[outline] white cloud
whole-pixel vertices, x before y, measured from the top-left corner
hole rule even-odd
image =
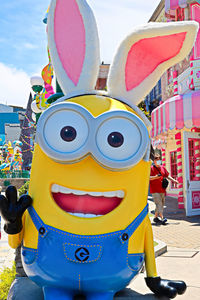
[[[89,4],[92,8],[96,17],[98,26],[101,44],[101,58],[106,63],[111,62],[116,48],[119,44],[136,25],[140,25],[147,22],[154,11],[160,0],[153,0],[149,1],[145,0],[136,1],[130,0],[103,0],[99,1],[93,0],[88,0]],[[0,103],[4,103],[26,107],[31,89],[30,82],[30,76],[24,71],[4,64],[0,62]],[[34,48],[38,48],[37,44],[33,44],[32,41],[24,41],[15,46],[19,50],[34,50]],[[29,60],[29,69],[33,71],[38,71],[37,74],[41,74],[42,65],[31,64]],[[32,27],[33,33],[38,33],[45,29],[40,25],[35,26],[33,23]],[[3,42],[4,38],[0,37],[0,42]],[[24,69],[27,67],[25,64]],[[46,43],[45,39],[44,43]]]
[[[23,47],[24,45],[24,48],[28,49],[32,49],[30,50],[38,48],[36,45],[30,43],[24,43]]]
[[[97,22],[99,32],[101,51],[101,59],[106,63],[110,63],[112,59],[117,48],[122,40],[132,31],[135,26],[140,25],[147,23],[160,1],[161,0],[153,0],[149,1],[145,0],[136,1],[128,0],[111,0],[107,1],[103,0],[102,1],[88,0],[88,2],[92,9],[95,15]]]
[[[0,63],[0,103],[11,105],[17,105],[25,107],[27,106],[27,103],[31,89],[30,83],[30,79],[27,73],[22,70],[19,70],[13,67],[8,66],[4,65],[6,64]]]

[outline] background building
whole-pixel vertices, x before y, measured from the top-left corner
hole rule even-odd
[[[146,111],[150,113],[151,114],[154,109],[159,105],[161,104],[162,98],[162,97],[161,80],[159,80],[157,84],[152,90],[146,97],[144,101],[145,103]]]
[[[200,31],[194,46],[190,54],[184,60],[167,70],[161,78],[162,99],[163,103],[153,110],[151,117],[153,127],[152,130],[153,143],[155,147],[162,150],[163,160],[164,164],[170,172],[172,176],[179,181],[179,185],[170,184],[168,190],[168,195],[175,196],[178,200],[179,208],[185,208],[187,216],[200,214]],[[158,22],[163,21],[167,22],[193,20],[200,23],[200,1],[185,0],[177,1],[164,0],[166,1],[161,1],[151,17],[150,21]]]
[[[5,142],[12,141],[19,139],[20,135],[21,127],[24,117],[25,113],[25,109],[21,107],[9,106],[2,104],[0,104],[0,146],[2,146]]]
[[[99,73],[96,85],[96,89],[99,90],[105,90],[106,88],[108,74],[110,66],[109,64],[104,64],[104,62],[102,62],[102,64],[100,66]]]

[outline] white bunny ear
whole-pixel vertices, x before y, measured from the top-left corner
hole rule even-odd
[[[95,89],[96,82],[98,75],[100,62],[99,45],[98,33],[96,23],[92,12],[85,0],[52,0],[49,11],[48,20],[48,35],[50,54],[57,79],[62,89],[65,94],[69,93],[90,92]]]
[[[191,21],[184,22],[162,23],[150,23],[145,26],[138,28],[121,43],[110,69],[108,80],[108,94],[114,97],[122,98],[130,104],[139,104],[155,85],[162,75],[168,68],[182,60],[188,55],[191,50],[195,40],[198,29],[198,23]]]

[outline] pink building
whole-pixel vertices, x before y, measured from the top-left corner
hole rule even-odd
[[[162,150],[163,161],[167,168],[175,178],[179,181],[179,185],[170,184],[168,191],[168,195],[176,197],[180,208],[185,208],[187,216],[196,215],[200,215],[200,30],[196,42],[190,55],[178,64],[169,69],[161,78],[162,86],[162,97],[163,103],[156,108],[152,113],[152,135],[154,147]],[[200,1],[186,0],[162,0],[154,12],[150,20],[156,22],[168,22],[190,20],[194,20],[200,23]]]

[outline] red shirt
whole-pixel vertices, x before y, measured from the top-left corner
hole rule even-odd
[[[162,181],[164,177],[168,177],[169,176],[169,172],[161,165],[162,166],[156,166],[156,168],[153,164],[151,167],[151,171],[150,176],[155,176],[161,173],[162,177],[161,175],[158,179],[150,180],[150,193],[165,193],[166,191],[162,186]],[[157,168],[159,169],[156,169]]]

